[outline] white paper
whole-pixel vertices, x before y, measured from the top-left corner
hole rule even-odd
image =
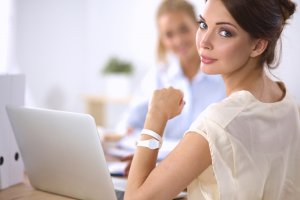
[[[118,161],[114,162],[108,162],[107,165],[108,163],[108,168],[111,175],[114,176],[124,176],[126,165],[127,167],[128,162],[125,162]]]
[[[112,177],[112,180],[114,185],[114,189],[120,191],[125,191],[127,180],[126,178],[116,177]]]

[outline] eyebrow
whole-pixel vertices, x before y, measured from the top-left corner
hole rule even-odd
[[[232,26],[237,29],[238,29],[234,24],[227,22],[217,22],[216,25],[228,25]],[[204,21],[205,23],[206,21],[202,15],[199,15],[200,19]]]

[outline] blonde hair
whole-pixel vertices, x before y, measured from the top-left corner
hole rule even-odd
[[[156,20],[158,23],[159,18],[163,15],[167,13],[180,11],[185,13],[193,19],[194,19],[196,23],[197,19],[196,14],[192,4],[185,0],[163,0],[158,9],[156,15]],[[167,51],[165,47],[162,43],[160,37],[158,38],[157,51],[157,61],[160,62],[166,62],[166,57]]]

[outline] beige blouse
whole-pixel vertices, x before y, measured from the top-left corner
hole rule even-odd
[[[209,106],[198,118],[191,126],[188,132],[196,132],[204,136],[209,143],[212,160],[212,165],[208,168],[188,186],[188,200],[195,200],[296,200],[300,200],[300,120],[297,105],[291,96],[287,93],[281,101],[274,103],[263,103],[259,101],[248,91],[240,91],[234,93],[219,103]]]

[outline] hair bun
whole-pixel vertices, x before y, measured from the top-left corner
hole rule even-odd
[[[290,0],[279,0],[280,4],[280,9],[281,7],[282,14],[284,21],[285,21],[291,17],[294,13],[296,8],[296,4]]]

